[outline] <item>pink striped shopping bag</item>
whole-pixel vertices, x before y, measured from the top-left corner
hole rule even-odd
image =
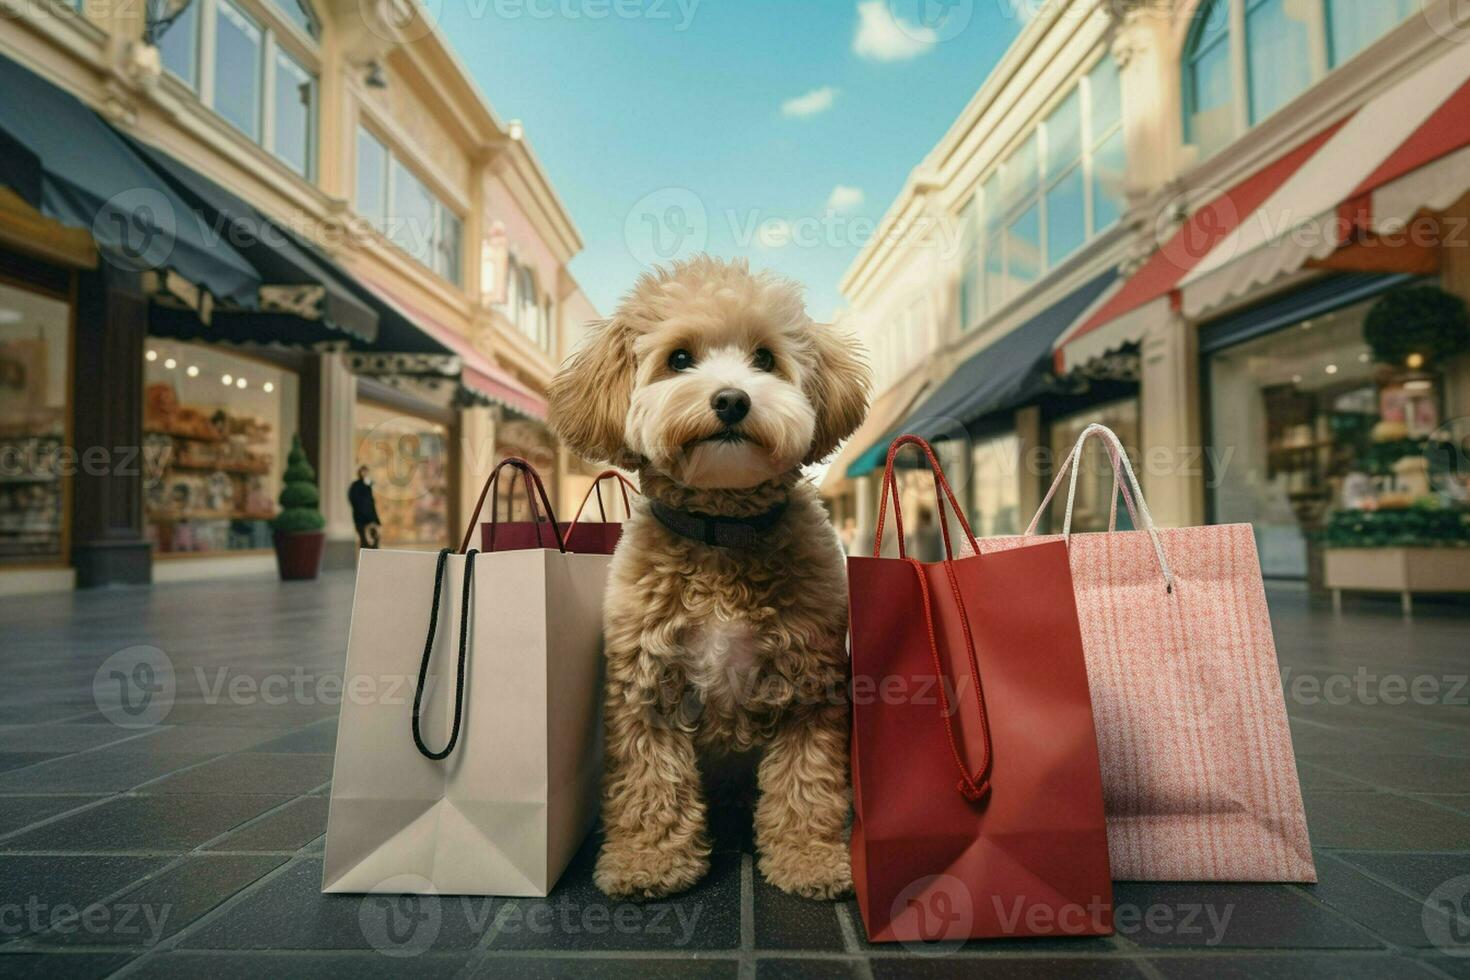
[[[1271,627],[1252,528],[1247,524],[1156,530],[1126,453],[1111,429],[1093,424],[1082,433],[1024,536],[980,540],[982,554],[1036,543],[1039,519],[1070,470],[1066,516],[1059,539],[1067,542],[1097,730],[1113,876],[1124,880],[1316,881]],[[1104,441],[1137,531],[1069,534],[1082,446],[1094,434]]]

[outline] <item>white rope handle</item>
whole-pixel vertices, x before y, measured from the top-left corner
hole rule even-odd
[[[1110,516],[1110,531],[1115,528],[1116,502],[1119,486],[1119,467],[1125,477],[1137,510],[1133,520],[1149,535],[1164,578],[1167,590],[1172,592],[1173,575],[1164,552],[1159,534],[1128,456],[1116,434],[1109,427],[1093,422],[1085,428],[1063,464],[1026,531],[1026,535],[1035,534],[1042,517],[1057,491],[1063,478],[1070,476],[1068,493],[1062,535],[1065,542],[1069,542],[1081,455],[1086,442],[1094,436],[1101,438],[1107,447],[1113,467],[1114,483],[1113,501]]]

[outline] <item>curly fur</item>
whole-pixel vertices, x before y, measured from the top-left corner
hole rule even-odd
[[[700,755],[762,747],[755,824],[760,870],[778,888],[808,897],[833,898],[852,888],[846,838],[849,807],[845,573],[841,548],[814,489],[799,477],[802,463],[824,457],[863,420],[868,395],[868,373],[851,340],[807,318],[798,287],[787,280],[703,256],[642,277],[611,320],[599,324],[551,387],[552,425],[567,443],[585,456],[638,468],[645,497],[636,503],[615,555],[606,600],[606,753],[602,811],[605,839],[594,876],[599,888],[613,897],[657,897],[689,888],[707,871],[710,848],[699,768]],[[754,549],[720,549],[673,534],[651,515],[648,498],[701,513],[750,516],[785,501],[783,516]],[[738,426],[745,440],[734,444],[707,440],[724,427],[711,411],[711,393],[735,385],[751,394],[750,415]],[[697,366],[683,373],[668,370],[668,356],[679,347],[694,353]],[[761,372],[749,362],[759,347],[775,354],[775,369]]]

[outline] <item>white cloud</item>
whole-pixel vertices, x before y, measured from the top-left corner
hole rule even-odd
[[[781,113],[786,117],[806,118],[828,110],[833,104],[838,93],[837,87],[828,85],[814,89],[802,95],[784,101],[781,106]]]
[[[929,50],[939,40],[933,28],[910,23],[894,16],[885,0],[864,0],[857,5],[858,25],[853,41],[853,52],[862,57],[884,62],[910,59]]]
[[[838,184],[832,190],[826,204],[827,209],[831,211],[845,211],[862,205],[865,200],[865,194],[861,188]]]
[[[764,248],[773,249],[783,248],[791,242],[794,230],[790,221],[780,218],[772,218],[764,221],[757,229],[756,238],[759,245]]]

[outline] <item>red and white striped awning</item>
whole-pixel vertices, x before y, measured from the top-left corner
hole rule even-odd
[[[1396,233],[1421,210],[1443,210],[1470,189],[1470,45],[1456,44],[1445,54],[1378,95],[1361,107],[1197,209],[1177,232],[1130,278],[1080,319],[1056,344],[1056,367],[1063,372],[1141,338],[1148,327],[1175,310],[1192,319],[1253,288],[1302,269],[1311,259],[1324,259],[1361,234]]]
[[[369,287],[383,302],[396,309],[404,318],[449,349],[461,360],[461,384],[530,418],[544,421],[549,411],[546,399],[490,360],[476,348],[470,340],[459,331],[443,323],[386,287],[359,275],[359,280]]]

